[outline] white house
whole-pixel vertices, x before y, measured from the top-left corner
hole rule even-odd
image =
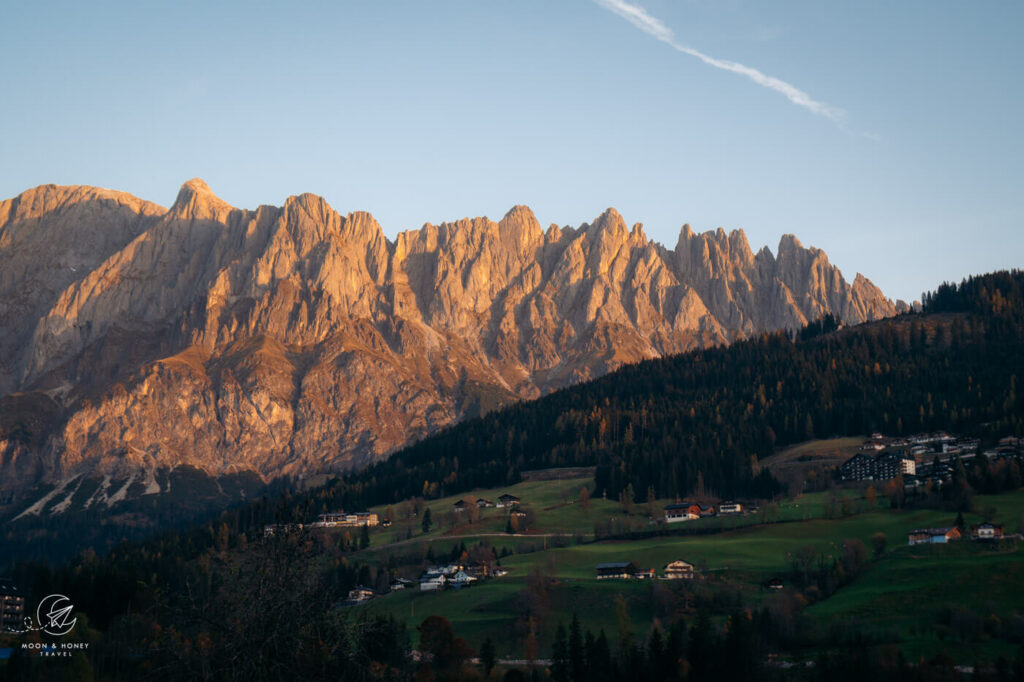
[[[448,583],[456,587],[460,587],[465,586],[477,581],[477,578],[467,573],[462,569],[449,578]]]
[[[447,581],[446,577],[443,573],[437,572],[427,572],[420,578],[419,585],[421,591],[427,591],[443,589]]]
[[[958,540],[962,537],[959,529],[955,527],[948,527],[944,528],[935,528],[915,529],[908,532],[908,545],[929,544],[944,544],[952,540]]]
[[[362,586],[358,586],[349,591],[347,601],[352,604],[359,604],[364,603],[372,599],[376,594],[370,589]]]
[[[666,565],[664,571],[664,577],[667,579],[693,579],[695,571],[693,564],[682,560],[676,560]]]
[[[517,506],[520,502],[520,498],[509,494],[503,494],[498,499],[497,508],[505,508]]]
[[[665,518],[668,523],[673,523],[698,519],[701,514],[701,509],[698,505],[690,503],[678,503],[664,507]]]
[[[986,522],[971,527],[972,540],[997,540],[1002,538],[1004,534],[1002,524],[995,524]]]

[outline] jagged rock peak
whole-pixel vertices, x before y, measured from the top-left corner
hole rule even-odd
[[[591,225],[584,227],[589,233],[591,229],[600,232],[628,232],[624,218],[614,207],[608,207]]]
[[[191,179],[182,185],[182,190],[187,189],[192,191],[212,194],[212,191],[206,182],[200,178],[196,177]]]
[[[286,199],[284,207],[285,212],[293,215],[298,214],[306,216],[319,224],[327,224],[336,213],[323,197],[312,193],[301,193],[303,194],[290,196]]]
[[[744,230],[742,228],[729,231],[729,240],[731,249],[735,252],[739,250],[751,252],[748,240]]]
[[[803,245],[795,235],[787,233],[781,236],[777,254],[781,254],[785,252],[791,252],[803,248]]]
[[[205,181],[199,178],[193,178],[182,185],[175,201],[170,210],[170,216],[193,219],[220,220],[226,217],[235,208],[215,195]]]
[[[528,205],[516,205],[509,209],[500,222],[512,225],[526,226],[539,225],[534,213]]]

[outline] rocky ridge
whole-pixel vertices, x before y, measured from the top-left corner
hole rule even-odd
[[[291,196],[282,207],[233,208],[197,179],[184,184],[170,210],[119,192],[86,187],[41,186],[0,204],[0,493],[12,499],[39,481],[64,482],[83,474],[121,481],[187,465],[214,476],[251,471],[268,478],[360,467],[452,422],[607,373],[624,363],[734,340],[769,329],[794,328],[829,312],[848,325],[890,316],[902,310],[860,274],[849,284],[823,252],[784,235],[777,250],[753,253],[742,230],[695,233],[685,224],[672,251],[647,239],[640,224],[629,227],[613,208],[581,227],[541,226],[528,207],[516,206],[498,222],[476,217],[404,232],[390,242],[370,213],[337,214],[320,196]]]

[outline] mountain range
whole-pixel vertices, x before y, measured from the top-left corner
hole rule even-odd
[[[859,274],[850,284],[821,251],[784,234],[776,251],[752,251],[742,230],[696,233],[684,224],[673,250],[657,244],[611,209],[579,227],[542,227],[528,207],[515,206],[497,223],[484,217],[425,226],[388,239],[370,213],[339,214],[317,195],[290,196],[282,207],[233,208],[196,178],[183,185],[169,210],[122,192],[82,186],[42,186],[0,203],[0,501],[15,505],[43,490],[27,513],[103,505],[168,491],[175,469],[197,470],[217,479],[220,492],[229,498],[252,494],[251,474],[265,481],[284,475],[304,476],[365,466],[447,425],[603,375],[627,363],[745,339],[762,331],[800,327],[829,313],[847,325],[880,319],[907,310]]]

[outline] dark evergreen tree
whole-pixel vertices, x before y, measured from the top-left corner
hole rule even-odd
[[[555,682],[568,682],[570,679],[569,666],[569,656],[566,630],[563,624],[560,622],[556,629],[555,635],[552,647],[551,679]]]
[[[571,679],[575,682],[585,682],[587,675],[584,646],[580,623],[577,614],[574,612],[570,627],[568,645],[570,672]]]
[[[362,525],[361,527],[359,544],[361,549],[365,549],[369,547],[371,542],[370,537],[368,526]]]
[[[495,647],[490,637],[487,637],[481,645],[479,653],[480,662],[484,670],[485,676],[489,677],[497,661]]]
[[[423,514],[421,525],[422,532],[425,534],[429,532],[432,526],[431,512],[430,508],[426,508]]]

